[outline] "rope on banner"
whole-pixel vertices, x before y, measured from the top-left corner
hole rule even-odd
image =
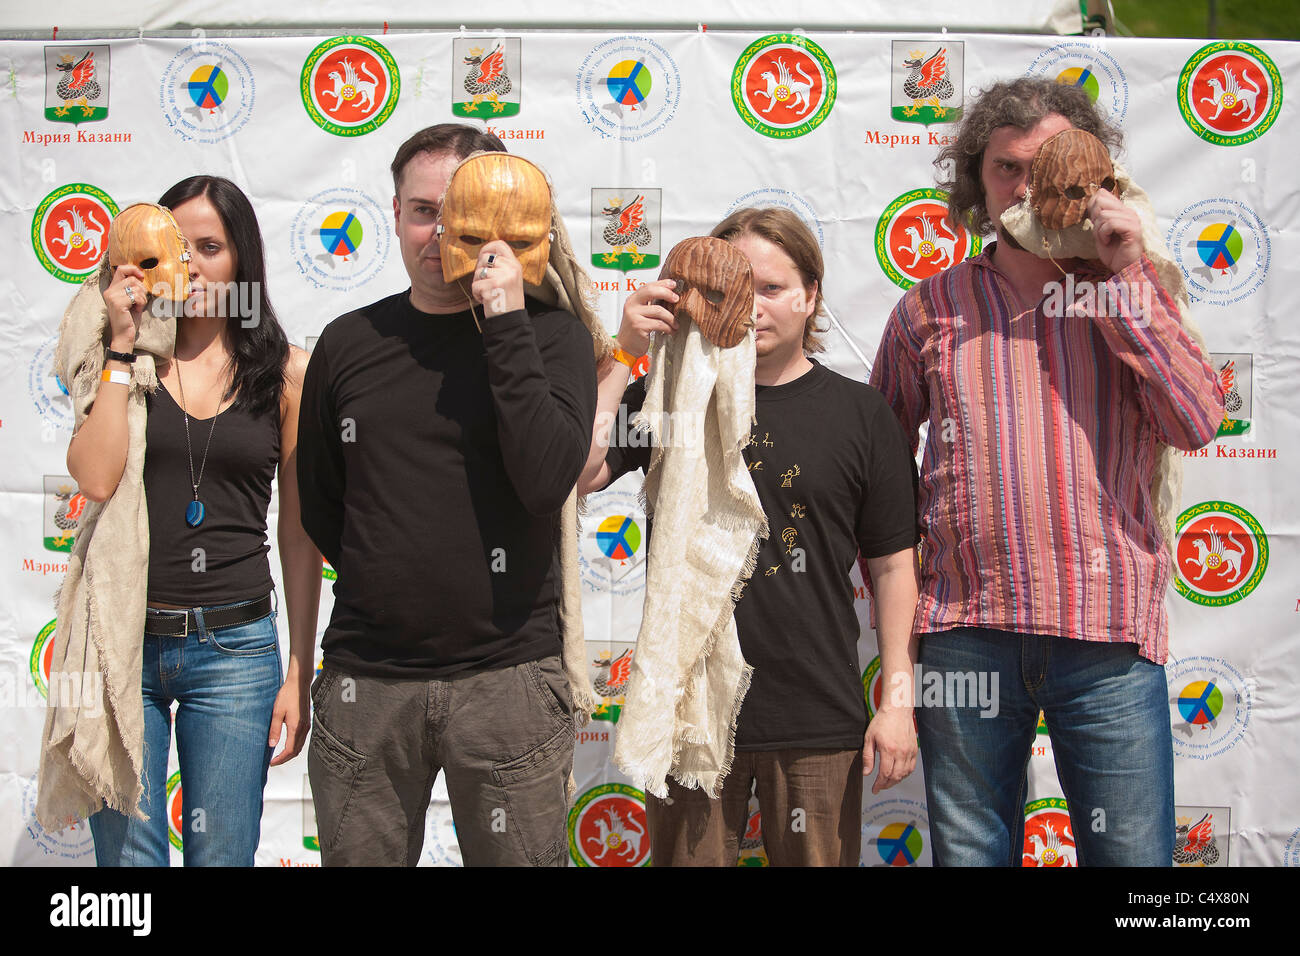
[[[872,364],[867,358],[846,330],[823,300],[823,308],[832,325],[839,333],[851,350],[863,364],[869,377],[871,372]]]

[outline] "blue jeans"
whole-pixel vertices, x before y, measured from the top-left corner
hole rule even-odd
[[[143,660],[144,754],[142,811],[150,818],[143,822],[106,807],[90,817],[98,866],[169,866],[169,835],[166,778],[171,729],[170,703],[178,701],[175,720],[182,789],[181,835],[185,866],[252,866],[259,839],[264,787],[272,750],[267,744],[273,707],[282,679],[274,610],[264,618],[238,626],[209,630],[205,626],[182,637],[144,636]],[[234,604],[196,608],[196,615]]]
[[[917,712],[934,862],[938,865],[1019,866],[1023,852],[1028,764],[1041,708],[1050,734],[1058,778],[1069,808],[1070,825],[1079,864],[1171,866],[1174,837],[1173,755],[1165,668],[1139,657],[1135,644],[1093,642],[968,627],[920,636],[921,686]],[[923,706],[925,691],[940,679],[959,690],[964,683],[944,676],[973,673],[984,678],[995,706],[984,707],[956,693],[946,696],[942,706]]]

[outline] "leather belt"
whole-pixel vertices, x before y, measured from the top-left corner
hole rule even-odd
[[[202,616],[203,626],[208,631],[242,625],[264,618],[272,612],[272,599],[270,593],[264,597],[247,603],[203,612]],[[144,634],[157,636],[184,637],[190,632],[200,630],[199,622],[193,609],[185,610],[174,610],[147,608]]]

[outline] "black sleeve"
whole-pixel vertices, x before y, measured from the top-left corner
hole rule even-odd
[[[298,427],[297,473],[303,526],[326,560],[337,567],[341,545],[345,475],[340,432],[331,391],[332,383],[325,337],[321,337],[312,353],[304,378]]]
[[[607,485],[611,484],[625,474],[639,468],[644,472],[650,466],[651,444],[649,433],[634,431],[631,427],[631,422],[643,407],[646,396],[645,377],[627,386],[610,433],[606,462],[610,473]]]
[[[860,499],[856,533],[860,553],[863,558],[883,557],[914,546],[918,540],[916,514],[917,469],[901,425],[881,396],[876,392],[872,397],[868,433],[869,437],[866,487]]]
[[[488,318],[483,321],[483,337],[504,465],[513,486],[528,513],[540,515],[558,512],[577,482],[589,450],[596,409],[596,381],[592,339],[585,327],[568,313],[547,313],[531,319],[524,310]]]

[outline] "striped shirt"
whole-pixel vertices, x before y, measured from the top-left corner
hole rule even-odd
[[[1172,563],[1157,526],[1149,489],[1161,442],[1190,451],[1212,440],[1225,412],[1210,363],[1183,329],[1176,309],[1146,256],[1113,277],[1076,271],[1065,290],[1086,296],[1062,318],[1051,295],[1031,311],[1019,311],[1013,286],[985,252],[911,288],[890,315],[870,377],[900,418],[916,452],[920,424],[929,422],[918,505],[922,534],[922,590],[914,624],[918,634],[971,626],[1099,641],[1136,643],[1142,656],[1160,664],[1167,659],[1167,623],[1164,600]]]

